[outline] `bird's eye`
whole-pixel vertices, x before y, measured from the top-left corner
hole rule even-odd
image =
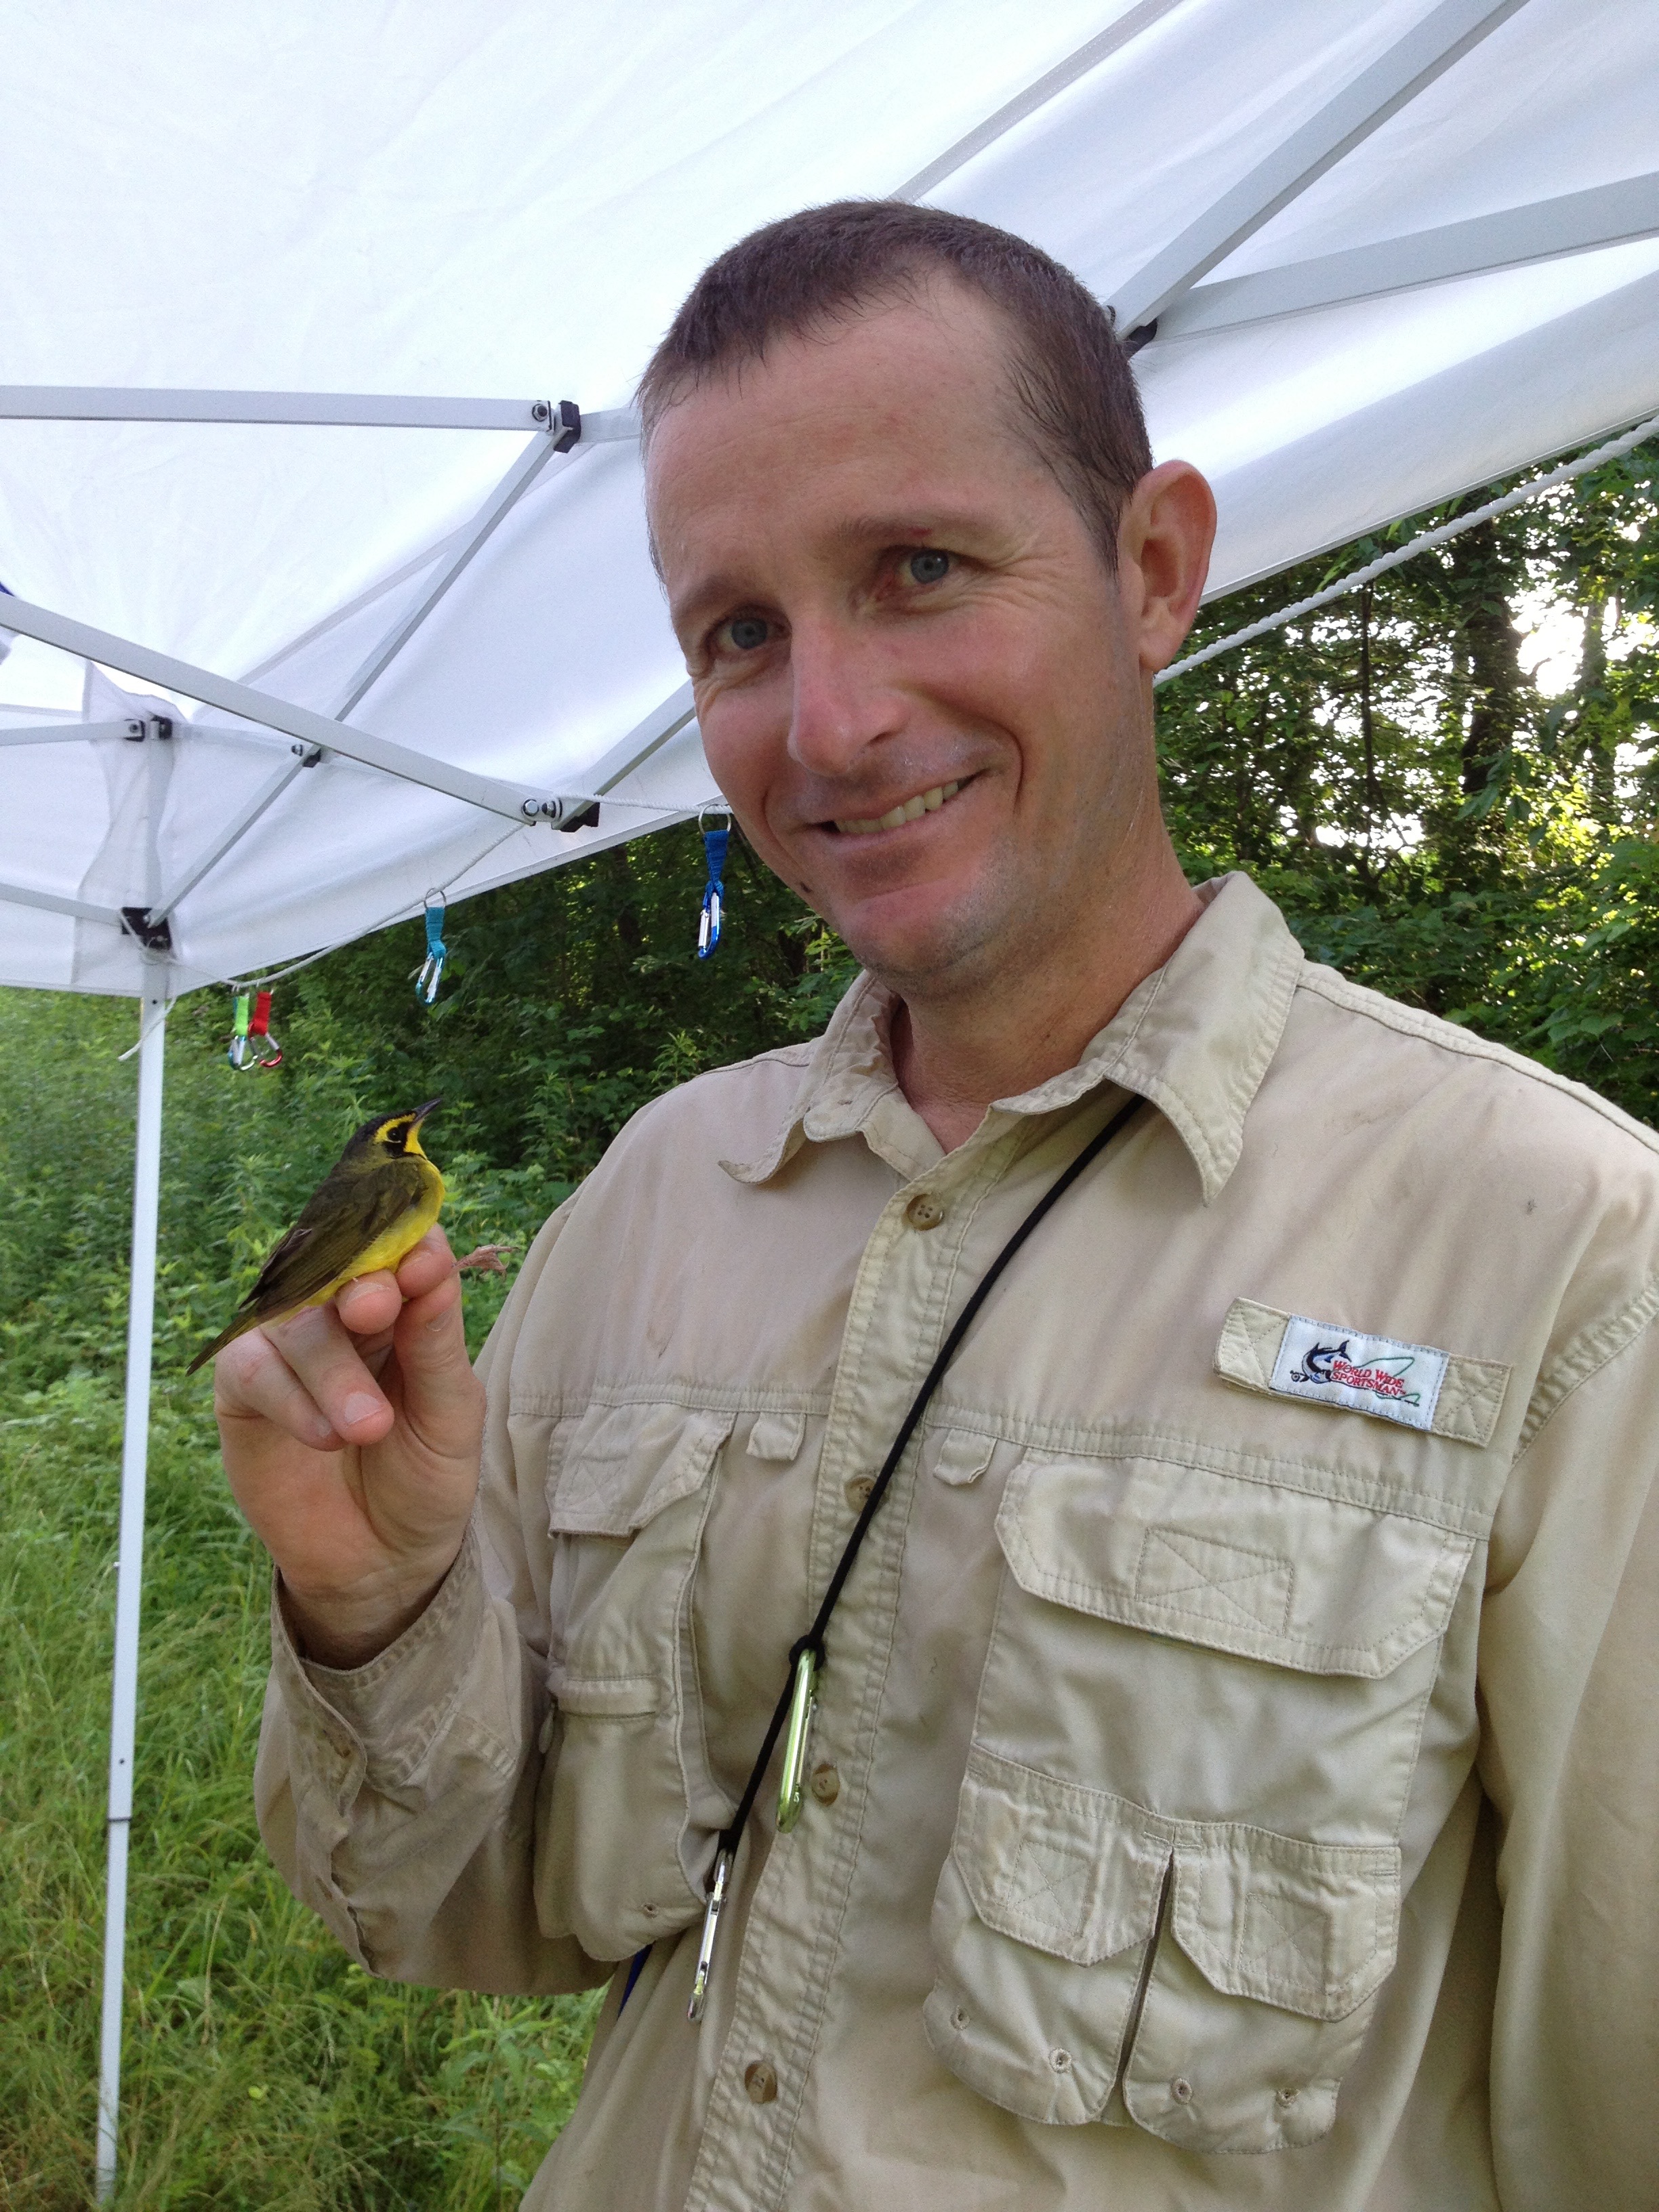
[[[902,564],[908,580],[917,585],[927,586],[940,582],[951,570],[951,555],[936,549],[922,548],[909,553]]]
[[[723,626],[723,635],[726,641],[739,653],[752,653],[768,642],[770,635],[770,625],[765,619],[757,616],[744,615],[733,617]]]

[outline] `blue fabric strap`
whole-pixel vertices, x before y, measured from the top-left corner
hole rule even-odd
[[[697,951],[699,959],[709,957],[718,945],[721,932],[724,888],[723,872],[729,844],[730,826],[703,831],[708,878],[703,894],[699,927]]]
[[[447,957],[447,949],[442,934],[446,908],[441,897],[428,897],[425,910],[427,957],[416,974],[417,998],[428,1006],[434,1002]]]

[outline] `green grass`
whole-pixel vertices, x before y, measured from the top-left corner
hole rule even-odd
[[[297,1039],[293,1066],[276,1079],[234,1077],[218,1054],[219,1006],[185,1006],[170,1043],[156,1389],[152,1427],[126,1986],[121,2207],[493,2209],[514,2203],[574,2100],[596,1999],[496,2000],[380,1984],[356,1967],[270,1869],[253,1825],[250,1788],[267,1655],[268,1563],[233,1508],[220,1474],[205,1376],[185,1381],[182,1364],[359,1115],[397,1102],[361,1097],[351,1059],[325,1031]],[[90,2203],[104,1884],[104,1839],[134,1069],[116,1058],[135,1034],[132,1006],[0,991],[0,2207],[48,2212]],[[434,1125],[433,1151],[459,1175],[453,1230],[468,1241],[526,1237],[562,1191],[529,1170],[499,1172],[446,1157]],[[506,1286],[491,1278],[468,1287],[470,1331],[481,1335]]]

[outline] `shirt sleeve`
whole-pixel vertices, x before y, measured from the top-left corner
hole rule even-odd
[[[287,1882],[367,1970],[391,1978],[501,1992],[554,1992],[593,1985],[611,1974],[568,1939],[550,1940],[540,1932],[532,1890],[537,1805],[546,1741],[545,1638],[525,1616],[524,1595],[534,1580],[525,1561],[496,1554],[514,1546],[517,1516],[487,1504],[517,1489],[505,1411],[505,1382],[518,1333],[562,1221],[562,1208],[539,1236],[479,1363],[489,1399],[480,1506],[453,1567],[425,1612],[385,1651],[360,1668],[337,1671],[303,1659],[295,1647],[275,1589],[271,1613],[272,1657],[255,1779],[256,1812],[267,1847]]]
[[[1502,1931],[1491,2067],[1493,2154],[1504,2212],[1650,2211],[1659,2202],[1659,1347],[1652,1322],[1659,1286],[1649,1286],[1626,1310],[1565,1346],[1542,1377],[1494,1531],[1481,1638],[1482,1778],[1502,1823],[1498,1875]]]

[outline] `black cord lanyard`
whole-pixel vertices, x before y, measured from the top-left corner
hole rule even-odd
[[[736,1852],[781,1734],[788,1728],[779,1808],[779,1830],[787,1832],[799,1815],[806,1743],[817,1675],[826,1663],[825,1632],[873,1517],[921,1418],[963,1340],[999,1278],[1049,1211],[1103,1152],[1144,1103],[1133,1097],[1097,1133],[1044,1193],[999,1252],[970,1295],[913,1400],[842,1551],[811,1628],[789,1650],[790,1672],[735,1814],[718,1838],[688,2017],[695,2024],[702,2017],[717,1930]]]

